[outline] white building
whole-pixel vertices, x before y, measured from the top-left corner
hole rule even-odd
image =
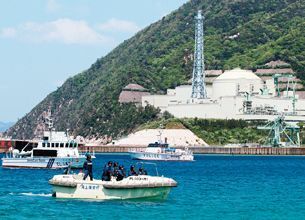
[[[264,81],[250,70],[243,70],[235,69],[226,71],[214,80],[211,86],[206,87],[209,99],[191,99],[191,93],[192,89],[191,85],[185,85],[179,86],[174,89],[168,89],[167,95],[150,95],[142,97],[142,106],[152,105],[161,109],[161,111],[167,111],[179,118],[195,118],[236,119],[272,119],[277,115],[283,113],[287,114],[286,119],[291,120],[305,121],[305,99],[298,99],[295,95],[296,101],[293,101],[293,94],[291,91],[287,96],[276,97],[275,85],[272,79]],[[292,106],[294,102],[295,107]]]

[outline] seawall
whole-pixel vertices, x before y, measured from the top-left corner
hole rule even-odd
[[[295,148],[297,147],[289,148],[283,148],[261,147],[243,147],[239,148],[214,146],[215,147],[189,147],[189,149],[193,151],[196,154],[218,154],[241,155],[305,155],[305,147]],[[89,148],[93,149],[96,153],[125,153],[131,150],[138,150],[145,149],[145,147],[139,147],[141,146],[136,147],[126,146],[95,146]]]
[[[297,148],[295,147],[276,148],[270,147],[229,147],[213,146],[208,147],[188,147],[196,154],[217,154],[240,155],[305,155],[305,146]],[[116,146],[103,145],[99,146],[83,146],[79,149],[84,152],[89,148],[95,152],[98,153],[126,153],[130,151],[135,151],[145,149],[145,146]],[[31,141],[9,140],[0,140],[0,153],[7,152],[10,147],[17,147],[21,148],[30,142],[34,144],[36,143]],[[180,147],[175,147],[178,148]]]

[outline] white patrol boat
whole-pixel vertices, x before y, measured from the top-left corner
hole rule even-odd
[[[52,121],[51,119],[48,119],[49,131],[44,131],[43,139],[38,141],[38,145],[30,147],[27,145],[21,149],[15,149],[11,148],[9,153],[6,154],[6,157],[2,158],[2,166],[9,168],[42,168],[55,169],[64,168],[69,166],[72,168],[81,168],[86,159],[86,156],[80,154],[78,148],[78,144],[76,140],[68,136],[67,132],[60,132],[54,131]]]
[[[177,149],[169,147],[169,145],[164,143],[156,142],[148,145],[146,149],[135,151],[130,151],[129,153],[132,159],[143,160],[148,160],[169,161],[193,161],[194,157],[192,151],[186,148],[187,149]]]
[[[151,176],[147,175],[131,176],[127,177],[122,180],[118,181],[114,178],[109,181],[96,180],[90,181],[89,178],[83,180],[84,173],[78,173],[80,174],[56,175],[48,182],[53,186],[53,197],[62,198],[91,199],[97,200],[126,199],[152,198],[159,199],[166,199],[172,187],[176,187],[177,183],[175,180],[161,176]]]

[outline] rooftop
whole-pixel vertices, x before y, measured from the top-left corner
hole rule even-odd
[[[142,86],[138,84],[131,84],[133,83],[129,84],[126,86],[125,86],[123,90],[132,90],[141,91],[145,91],[146,89]]]
[[[215,79],[216,80],[222,80],[239,79],[243,79],[256,80],[260,80],[260,78],[254,74],[251,70],[244,70],[239,68],[235,68],[235,69],[226,71]]]
[[[265,64],[265,66],[274,67],[272,68],[279,66],[286,66],[291,65],[285,62],[280,60],[275,60],[277,61],[271,61]]]

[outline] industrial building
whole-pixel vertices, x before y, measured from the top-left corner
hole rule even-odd
[[[305,99],[299,97],[296,91],[301,85],[294,75],[293,69],[287,68],[288,64],[281,61],[272,61],[266,64],[267,69],[259,69],[254,72],[251,70],[245,70],[237,68],[232,70],[223,71],[205,71],[204,64],[203,17],[200,10],[196,18],[194,64],[193,70],[192,85],[182,85],[172,89],[168,89],[166,95],[146,95],[142,96],[142,106],[151,105],[161,109],[162,112],[167,111],[176,117],[183,118],[230,119],[261,120],[260,119],[272,120],[279,115],[285,115],[285,120],[298,121],[305,121]],[[285,68],[278,68],[279,64],[285,66]]]
[[[146,95],[150,95],[150,94],[145,88],[140,85],[136,84],[128,84],[128,85],[124,87],[119,96],[119,103],[133,103],[137,105],[141,106],[141,104],[142,96]]]
[[[183,85],[179,86],[174,89],[168,89],[166,95],[154,95],[142,96],[142,105],[145,106],[149,104],[159,108],[163,111],[167,111],[179,118],[195,118],[236,119],[268,119],[272,120],[276,115],[285,114],[287,120],[305,121],[305,99],[299,99],[298,95],[291,91],[286,91],[279,97],[277,98],[276,87],[272,79],[264,82],[261,78],[256,75],[250,70],[233,69],[226,71],[215,79],[211,85],[206,86],[208,98],[204,99],[195,99],[191,98],[192,89],[192,85]]]

